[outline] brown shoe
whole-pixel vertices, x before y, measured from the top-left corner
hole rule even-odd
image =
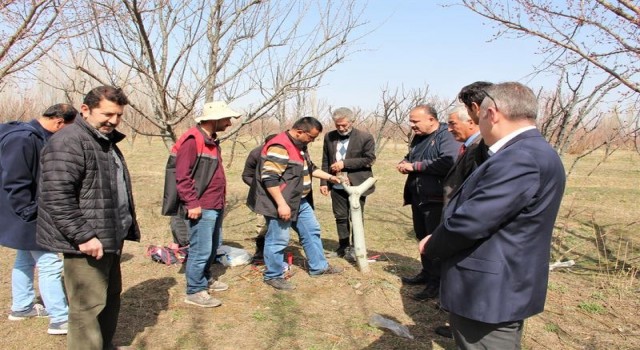
[[[339,274],[343,272],[344,270],[343,268],[329,265],[326,269],[318,273],[310,274],[311,277],[317,277],[334,274]]]

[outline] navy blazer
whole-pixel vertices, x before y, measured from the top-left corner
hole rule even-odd
[[[353,128],[349,136],[349,141],[346,153],[343,161],[344,165],[343,171],[347,172],[347,175],[351,184],[357,186],[366,181],[369,177],[373,177],[372,167],[376,159],[374,138],[370,133]],[[332,173],[330,169],[330,165],[336,162],[336,158],[337,144],[340,139],[338,132],[334,130],[326,134],[324,138],[322,162],[321,169],[328,173]],[[327,186],[331,189],[333,184],[322,178],[321,183],[322,186]],[[376,186],[373,186],[361,195],[366,196],[374,192]]]
[[[487,323],[496,323],[521,320],[543,311],[547,287],[552,232],[565,186],[565,172],[559,156],[537,130],[528,130],[515,137],[480,166],[454,194],[443,216],[443,222],[434,232],[427,244],[425,253],[429,258],[443,260],[440,298],[443,308],[460,316]]]
[[[47,250],[36,244],[37,190],[40,168],[40,153],[52,133],[44,129],[38,120],[34,119],[28,123],[14,122],[0,125],[0,222],[2,226],[0,230],[0,245],[19,250]]]

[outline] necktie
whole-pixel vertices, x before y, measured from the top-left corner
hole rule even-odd
[[[464,144],[462,144],[459,149],[458,156],[459,157],[460,157],[465,153],[466,149],[466,145]]]

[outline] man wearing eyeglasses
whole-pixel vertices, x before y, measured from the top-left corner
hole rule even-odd
[[[343,269],[327,264],[320,235],[321,229],[314,213],[311,182],[313,176],[336,184],[341,182],[337,177],[319,169],[311,161],[306,146],[320,136],[323,128],[321,123],[313,117],[305,117],[296,121],[290,129],[277,135],[265,144],[262,150],[261,157],[247,200],[247,205],[255,212],[265,216],[267,223],[267,231],[264,249],[264,261],[265,265],[264,282],[274,288],[281,290],[292,290],[296,287],[284,278],[284,251],[289,241],[289,228],[293,228],[298,234],[309,264],[309,274],[313,277],[339,273]]]
[[[438,121],[437,112],[433,106],[427,104],[414,107],[409,113],[409,123],[414,136],[411,141],[409,153],[405,157],[396,167],[400,173],[408,175],[404,189],[404,204],[411,204],[414,233],[419,241],[433,232],[440,222],[443,208],[443,180],[455,161],[460,145],[448,130],[447,125]],[[421,255],[422,270],[414,277],[402,277],[402,283],[410,285],[426,285],[425,289],[411,296],[415,299],[421,301],[438,297],[440,266]]]
[[[420,250],[429,258],[442,262],[441,306],[450,312],[450,323],[457,346],[461,349],[520,349],[524,319],[543,311],[546,295],[551,236],[565,186],[565,172],[560,158],[536,128],[537,100],[532,90],[520,83],[511,82],[493,85],[484,89],[485,98],[479,106],[479,128],[491,156],[470,175],[460,189],[453,193],[450,204],[445,209],[443,222],[435,231],[420,242]]]
[[[485,96],[483,89],[493,84],[486,82],[475,82],[462,88],[458,96],[459,101],[462,103],[454,108],[449,115],[448,124],[449,130],[457,141],[463,143],[460,147],[456,161],[444,179],[444,205],[445,209],[453,195],[471,173],[487,159],[487,146],[482,140],[479,129],[477,115],[478,108]],[[439,326],[434,329],[435,333],[448,338],[452,338],[451,328],[447,325]]]

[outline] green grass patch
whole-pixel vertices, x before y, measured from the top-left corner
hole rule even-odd
[[[600,303],[594,302],[581,302],[578,306],[579,309],[590,314],[601,314],[605,312],[605,308]]]

